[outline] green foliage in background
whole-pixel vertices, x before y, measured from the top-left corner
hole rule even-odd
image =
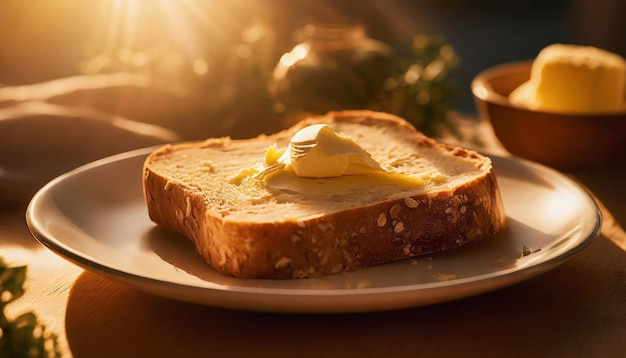
[[[7,317],[5,312],[6,306],[13,302],[24,295],[24,290],[23,285],[27,276],[27,266],[9,267],[1,257],[0,259],[0,357],[27,358],[61,357],[57,345],[57,336],[47,331],[45,326],[38,322],[36,315],[32,312],[24,313],[11,320]]]
[[[453,47],[447,43],[445,37],[436,35],[429,36],[425,35],[414,36],[412,47],[413,56],[402,66],[399,74],[395,77],[396,85],[393,89],[395,101],[388,111],[406,119],[419,129],[428,135],[434,136],[444,127],[452,133],[457,134],[447,117],[450,110],[450,104],[452,99],[459,94],[460,90],[456,82],[450,79],[449,75],[459,64],[459,59]]]

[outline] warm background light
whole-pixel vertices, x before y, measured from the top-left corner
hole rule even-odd
[[[132,44],[135,50],[157,44],[166,48],[180,50],[188,56],[212,56],[224,61],[223,49],[227,44],[242,40],[240,30],[249,24],[251,16],[267,18],[275,32],[272,46],[266,50],[278,58],[295,44],[294,31],[312,18],[332,20],[346,13],[362,20],[371,36],[389,43],[394,47],[405,46],[412,36],[419,33],[444,33],[463,61],[455,76],[468,89],[472,77],[481,70],[499,63],[534,57],[539,49],[552,42],[567,41],[585,43],[624,55],[626,50],[623,38],[626,10],[626,2],[619,0],[596,1],[576,0],[510,2],[484,1],[479,2],[406,0],[296,0],[292,1],[274,0],[30,0],[1,0],[0,8],[0,85],[13,85],[37,82],[72,75],[84,70],[85,60]],[[459,109],[474,111],[470,94],[458,99]],[[218,71],[208,62],[193,65],[192,71]],[[136,63],[149,60],[160,53],[153,50],[135,58]],[[109,65],[106,59],[100,58],[90,68]],[[522,27],[526,29],[522,32],[515,30]],[[240,54],[248,53],[242,48]]]

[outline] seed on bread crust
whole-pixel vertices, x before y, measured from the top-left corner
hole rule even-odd
[[[401,211],[402,209],[401,205],[399,204],[395,204],[390,210],[389,212],[392,219],[396,219]]]
[[[376,223],[378,227],[383,227],[386,225],[387,219],[386,214],[383,212],[381,212],[377,218]]]
[[[419,206],[419,202],[416,200],[410,197],[405,197],[404,200],[405,205],[410,208],[416,208]]]
[[[289,258],[284,256],[278,260],[274,266],[277,269],[284,268],[288,266],[292,261],[293,260]]]
[[[164,191],[166,191],[172,186],[172,182],[168,180],[167,180],[163,188]]]
[[[186,218],[190,217],[192,209],[191,202],[191,197],[186,197],[185,200],[185,218]]]
[[[398,222],[394,227],[394,233],[398,234],[404,231],[404,226],[403,222]]]

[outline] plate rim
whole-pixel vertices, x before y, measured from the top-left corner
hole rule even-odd
[[[47,183],[36,192],[27,206],[25,215],[27,226],[32,236],[43,246],[70,262],[86,270],[95,272],[149,293],[174,299],[218,307],[256,311],[303,313],[332,313],[378,311],[421,306],[458,299],[496,290],[516,284],[548,271],[565,262],[593,243],[600,234],[603,220],[600,208],[590,192],[585,186],[555,169],[518,157],[506,157],[481,150],[480,152],[495,161],[503,161],[528,167],[555,175],[569,184],[594,205],[595,223],[590,233],[579,240],[576,245],[562,253],[551,257],[536,264],[522,267],[512,267],[472,276],[444,281],[380,287],[347,288],[322,290],[317,289],[229,286],[227,290],[160,279],[125,271],[106,264],[88,254],[76,252],[61,239],[55,237],[45,230],[36,214],[47,194],[60,183],[80,173],[105,165],[146,156],[160,146],[158,145],[133,150],[113,155],[85,164],[58,176]],[[350,305],[331,304],[326,300],[340,298],[369,298],[373,296],[381,296],[393,301],[391,295],[409,296],[407,300],[393,303],[387,302],[376,307],[376,303]],[[411,297],[420,292],[426,292],[456,288],[463,288],[475,286],[462,294],[412,302]],[[300,297],[321,300],[318,306],[314,306],[309,302],[294,302],[278,308],[266,300],[279,297]],[[245,296],[231,302],[217,302],[210,296],[219,295]],[[251,304],[243,303],[248,295],[263,295],[265,300]],[[177,289],[185,291],[186,295],[174,294],[165,289]],[[502,283],[485,288],[487,282],[496,279]]]

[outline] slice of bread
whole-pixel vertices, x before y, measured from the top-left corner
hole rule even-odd
[[[164,146],[149,155],[143,169],[144,192],[150,218],[159,225],[182,234],[194,242],[198,252],[215,270],[228,275],[250,278],[299,278],[321,276],[458,247],[490,236],[506,227],[507,222],[496,178],[489,158],[472,151],[443,144],[425,136],[404,120],[388,114],[368,111],[342,111],[304,120],[293,127],[272,135],[243,140],[223,138]],[[231,179],[246,169],[263,163],[266,148],[275,143],[283,149],[298,130],[314,123],[326,123],[337,133],[352,138],[388,171],[412,177],[423,183],[388,180],[379,176],[357,175],[328,178],[303,178],[286,171],[267,180],[249,180],[238,183]]]

